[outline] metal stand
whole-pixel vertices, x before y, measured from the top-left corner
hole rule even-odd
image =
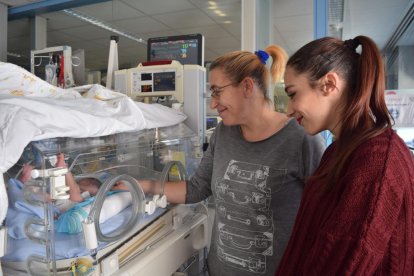
[[[117,71],[119,66],[118,61],[118,49],[117,44],[119,40],[119,36],[111,36],[110,47],[107,72],[106,88],[110,89],[114,89],[113,80],[114,76],[114,72]]]
[[[63,88],[67,88],[75,86],[74,81],[72,69],[72,50],[70,46],[59,46],[55,47],[46,48],[41,50],[31,50],[31,73],[36,75],[35,71],[35,67],[42,65],[42,59],[44,58],[48,60],[52,59],[52,55],[62,53],[63,59],[64,60],[60,63],[64,66],[59,70],[63,70],[63,78],[62,83],[57,85]]]

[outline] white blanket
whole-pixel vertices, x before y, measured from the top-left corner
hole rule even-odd
[[[18,161],[26,145],[33,141],[56,137],[71,137],[78,138],[102,136],[117,133],[135,131],[178,124],[186,119],[185,114],[170,108],[156,104],[147,104],[135,102],[123,94],[108,90],[100,85],[94,85],[83,98],[77,91],[61,89],[51,85],[23,69],[13,64],[0,62],[0,173],[4,173]],[[0,180],[0,226],[4,219],[7,211],[7,195],[4,185]]]

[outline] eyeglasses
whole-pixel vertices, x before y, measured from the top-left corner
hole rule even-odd
[[[211,86],[209,89],[211,93],[210,95],[212,98],[216,98],[216,97],[220,96],[220,94],[223,90],[225,88],[232,85],[239,84],[237,83],[230,83],[230,84],[222,86]]]

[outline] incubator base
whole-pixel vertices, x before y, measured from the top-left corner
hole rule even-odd
[[[207,214],[202,204],[194,206],[184,205],[179,205],[170,209],[151,222],[142,226],[142,229],[135,236],[128,237],[110,245],[99,251],[97,255],[98,263],[94,268],[93,272],[85,275],[98,275],[102,276],[117,275],[127,276],[128,275],[154,275],[161,276],[166,275],[170,276],[187,260],[196,254],[207,245],[209,234]],[[4,276],[11,275],[27,275],[24,262],[2,263]],[[73,275],[71,267],[78,259],[72,258],[73,259],[59,260],[56,263],[58,272],[56,275],[68,276]],[[81,257],[88,258],[92,262],[91,257]]]
[[[173,215],[173,229],[166,234],[163,238],[148,248],[145,252],[130,259],[117,271],[116,275],[120,275],[124,276],[131,275],[157,275],[161,276],[166,275],[170,276],[187,260],[196,254],[207,245],[208,229],[208,225],[207,214],[203,212],[194,212],[181,209],[190,207],[180,206],[181,210],[177,209]]]

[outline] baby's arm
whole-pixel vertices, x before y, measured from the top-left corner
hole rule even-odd
[[[81,196],[81,192],[79,187],[70,171],[65,175],[66,185],[71,189],[69,190],[70,200],[71,200],[75,202],[81,202],[85,199]],[[63,153],[59,153],[57,157],[57,161],[56,166],[59,167],[67,167],[67,165],[65,162]]]
[[[22,172],[20,176],[20,181],[23,183],[27,182],[30,178],[31,180],[31,171],[32,171],[34,167],[33,166],[28,164],[24,164],[22,170]]]

